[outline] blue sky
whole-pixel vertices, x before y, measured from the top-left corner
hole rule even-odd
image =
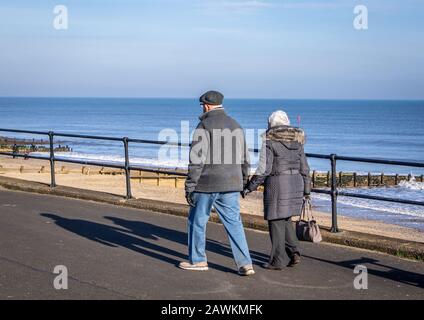
[[[193,97],[210,88],[223,91],[227,97],[253,98],[406,99],[424,99],[424,2],[420,0],[315,0],[268,0],[156,0],[146,1],[138,0],[6,1],[0,0],[0,96],[74,96],[163,97]],[[353,8],[359,4],[367,5],[369,12],[369,29],[364,32],[353,29]],[[55,30],[52,25],[54,17],[53,8],[59,4],[67,5],[69,17],[69,30]]]

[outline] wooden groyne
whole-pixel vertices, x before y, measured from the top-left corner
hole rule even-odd
[[[49,147],[39,146],[34,145],[28,146],[16,145],[11,147],[9,146],[4,146],[0,145],[0,151],[3,152],[15,153],[22,154],[26,154],[32,152],[50,152],[50,148]],[[54,148],[54,151],[61,152],[72,152],[72,147],[71,149],[68,145],[64,146],[59,145],[59,146]]]
[[[3,152],[17,153],[22,154],[26,154],[32,152],[50,152],[49,144],[50,144],[49,140],[37,139],[24,139],[5,137],[0,136],[0,151]],[[54,151],[63,152],[70,152],[73,150],[67,145],[60,144],[54,148]]]
[[[337,173],[337,183],[338,187],[346,188],[365,187],[386,187],[399,185],[401,181],[411,181],[412,175],[406,175],[394,174],[390,175],[382,173],[378,174],[366,173],[368,174],[349,173],[341,171]],[[158,173],[140,170],[131,170],[131,179],[138,181],[140,183],[145,183],[154,184],[160,186],[164,185],[179,188],[184,186],[185,177],[164,173]],[[93,175],[125,175],[125,171],[103,167],[87,166],[81,166],[79,169],[74,166],[70,167],[62,166],[56,170],[56,174],[72,174]],[[331,172],[323,172],[311,171],[311,177],[313,188],[325,188],[330,187],[331,181]],[[32,173],[50,173],[48,165],[37,168],[33,166],[23,166],[12,168],[8,168],[0,165],[0,174],[9,172]],[[424,182],[424,175],[415,176],[416,181],[420,182]],[[175,170],[181,172],[187,172],[183,170]],[[166,171],[164,168],[160,170]]]
[[[338,172],[337,177],[337,181],[338,187],[346,188],[367,187],[387,187],[399,185],[400,182],[405,181],[409,181],[412,179],[412,175],[401,175],[397,174],[393,175],[379,174],[371,174],[373,173],[363,174]],[[171,174],[155,173],[139,171],[132,171],[131,178],[137,180],[141,183],[151,181],[158,185],[165,185],[179,187],[183,187],[184,185],[185,177],[177,176]],[[313,171],[311,175],[312,184],[314,188],[326,188],[330,187],[331,181],[331,175],[329,172],[325,173]],[[420,182],[424,182],[424,175],[415,177],[416,181]],[[115,170],[116,174],[124,174],[124,171],[119,172]]]
[[[0,145],[26,145],[47,145],[49,144],[49,140],[43,139],[23,139],[11,137],[8,137],[0,136]]]
[[[350,188],[363,187],[373,187],[390,186],[394,186],[398,185],[402,181],[409,181],[413,178],[411,174],[388,174],[382,173],[378,174],[369,172],[365,174],[361,173],[351,172],[343,172],[341,171],[337,173],[337,183],[338,187]],[[317,188],[324,187],[330,187],[331,183],[331,171],[324,172],[326,173],[314,171],[311,174],[311,178],[313,187]],[[420,182],[424,182],[424,175],[420,175],[415,177],[416,180]]]

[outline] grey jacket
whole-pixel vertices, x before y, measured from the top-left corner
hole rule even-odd
[[[266,220],[284,219],[293,216],[300,215],[301,209],[303,202],[303,196],[309,194],[311,190],[311,180],[309,174],[309,168],[303,146],[305,142],[305,136],[303,130],[297,128],[285,126],[280,126],[269,129],[266,133],[261,152],[261,160],[257,171],[248,183],[247,188],[251,191],[256,190],[260,184],[264,184],[264,215]]]
[[[244,186],[247,182],[250,170],[249,157],[243,130],[239,124],[227,114],[223,108],[218,108],[205,113],[200,117],[200,121],[194,133],[192,145],[190,149],[190,161],[188,169],[188,176],[185,183],[185,188],[186,192],[202,192],[206,193],[223,192],[233,192],[242,191]]]

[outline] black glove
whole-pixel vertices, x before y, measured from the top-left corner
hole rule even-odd
[[[250,190],[245,188],[244,190],[240,192],[241,195],[243,199],[245,198],[248,193],[250,193]]]
[[[185,195],[186,200],[188,204],[190,207],[194,207],[195,205],[193,201],[192,195],[193,197],[193,192],[186,192]]]

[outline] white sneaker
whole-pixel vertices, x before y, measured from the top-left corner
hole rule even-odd
[[[255,272],[252,265],[248,265],[246,266],[240,267],[238,271],[238,274],[242,276],[250,276],[255,274]]]
[[[195,271],[206,271],[208,270],[208,266],[207,262],[200,262],[195,264],[191,264],[188,262],[182,262],[179,264],[179,268],[186,270]]]

